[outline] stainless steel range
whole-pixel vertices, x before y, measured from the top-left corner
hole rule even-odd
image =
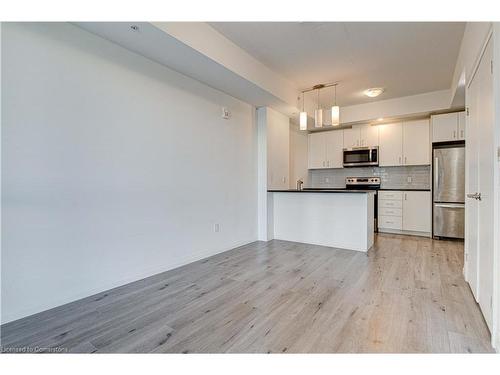
[[[375,232],[377,232],[378,225],[377,221],[378,215],[378,200],[377,191],[380,189],[381,181],[379,177],[346,177],[345,181],[346,185],[346,189],[363,190],[375,190],[374,205],[374,218],[375,222],[374,224]]]

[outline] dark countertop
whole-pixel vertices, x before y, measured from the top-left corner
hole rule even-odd
[[[430,191],[430,189],[422,189],[404,188],[381,188],[380,191]]]
[[[275,192],[296,193],[354,193],[361,194],[372,193],[376,192],[373,190],[362,190],[340,189],[307,189],[307,188],[302,190],[290,189],[283,189],[267,190],[267,192]]]

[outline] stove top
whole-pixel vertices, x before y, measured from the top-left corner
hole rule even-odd
[[[346,188],[351,189],[374,190],[380,189],[381,182],[379,177],[346,177],[345,181],[346,183]]]

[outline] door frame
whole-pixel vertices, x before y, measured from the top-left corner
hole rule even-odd
[[[493,255],[494,262],[493,267],[493,285],[491,344],[500,353],[500,246],[499,214],[500,210],[500,188],[499,184],[500,166],[500,97],[500,23],[492,23],[492,26],[487,35],[479,53],[474,63],[470,77],[467,77],[465,88],[466,92],[466,109],[468,103],[467,99],[468,95],[468,91],[478,69],[487,46],[491,39],[492,42],[493,56],[493,62],[492,66],[493,76],[494,124],[494,149],[497,150],[497,165],[493,172],[494,189],[493,202],[495,208],[494,212]],[[464,276],[467,282],[468,269],[469,265],[465,256],[468,250],[465,246],[464,251]],[[469,172],[466,163],[466,178],[468,181],[469,176]],[[469,117],[466,115],[466,128],[469,123]],[[466,236],[467,234],[467,226],[470,225],[466,223]],[[466,241],[463,245],[466,246]]]
[[[500,208],[500,132],[500,23],[494,21],[492,30],[493,54],[493,62],[492,66],[493,72],[493,89],[494,111],[494,127],[495,135],[494,140],[497,153],[497,166],[494,172],[496,206],[495,213],[495,228],[494,251],[494,269],[493,278],[494,282],[493,291],[493,321],[492,344],[497,351],[500,351],[500,232],[499,228]]]

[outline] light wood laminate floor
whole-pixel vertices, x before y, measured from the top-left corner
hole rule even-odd
[[[21,347],[59,348],[63,351],[109,353],[122,352],[207,353],[234,352],[280,353],[393,352],[491,352],[490,337],[480,311],[462,275],[463,259],[463,244],[459,242],[441,241],[415,237],[379,234],[372,249],[365,253],[283,241],[257,242],[142,280],[2,326],[2,344],[5,351]]]

